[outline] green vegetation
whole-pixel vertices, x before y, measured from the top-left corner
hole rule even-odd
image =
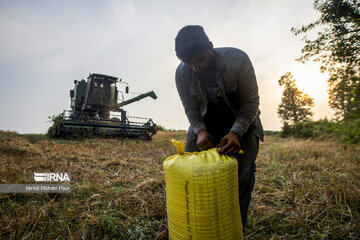
[[[264,130],[264,135],[267,136],[277,135],[280,136],[281,132],[282,131],[276,131],[268,130]]]
[[[164,126],[160,125],[157,125],[158,132],[159,131],[167,131],[167,130]]]
[[[21,136],[28,140],[31,143],[35,143],[39,141],[41,141],[47,139],[47,135],[45,134],[21,134]]]
[[[341,121],[330,121],[326,119],[316,121],[310,121],[298,122],[292,125],[285,123],[282,129],[281,136],[284,137],[310,138],[324,137],[326,134],[328,138],[330,135],[340,137],[342,142],[351,144],[360,143],[360,119],[349,119]]]
[[[54,138],[57,134],[58,129],[62,122],[63,118],[63,113],[59,113],[61,114],[54,115],[50,117],[49,116],[50,121],[52,124],[52,126],[50,126],[46,134],[46,136],[50,138]]]

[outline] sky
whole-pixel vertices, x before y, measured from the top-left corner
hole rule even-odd
[[[301,49],[304,44],[299,36],[295,36],[289,29],[315,21],[320,15],[312,8],[313,0],[251,0],[201,0],[197,1],[133,0],[79,0],[75,1],[33,0],[0,0],[0,108],[1,112],[0,130],[24,133],[45,133],[50,125],[48,117],[70,108],[69,90],[74,88],[73,80],[86,79],[89,73],[99,73],[118,77],[129,84],[131,94],[124,94],[125,99],[153,90],[158,96],[157,100],[147,98],[124,107],[130,116],[148,117],[168,129],[187,129],[189,125],[175,86],[175,70],[179,62],[174,52],[176,34],[184,25],[202,25],[215,47],[235,47],[247,52],[253,64],[259,87],[261,118],[265,130],[280,130],[282,125],[277,113],[277,108],[280,103],[282,90],[277,83],[278,79],[287,72],[292,72],[299,88],[315,99],[314,120],[325,117],[331,118],[333,114],[328,105],[326,74],[320,73],[318,64],[311,62],[303,64],[294,60],[301,56]],[[124,85],[119,85],[119,90],[124,91]]]

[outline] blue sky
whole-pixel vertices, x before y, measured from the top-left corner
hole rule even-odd
[[[174,53],[174,39],[179,29],[187,24],[198,24],[203,26],[215,47],[231,46],[242,49],[251,57],[256,73],[260,90],[262,118],[265,129],[278,130],[282,126],[275,109],[279,106],[282,89],[277,85],[277,81],[286,71],[291,71],[296,79],[299,87],[315,99],[315,119],[326,116],[331,117],[331,112],[327,106],[326,75],[319,72],[317,64],[311,63],[303,64],[296,62],[295,58],[300,56],[303,44],[300,37],[294,36],[290,31],[290,27],[298,27],[316,20],[318,15],[312,8],[313,0],[282,0],[226,1],[129,1],[51,1],[47,0],[19,1],[1,0],[0,5],[0,73],[0,107],[1,111],[0,130],[9,130],[24,133],[44,133],[49,126],[48,117],[69,108],[70,103],[69,90],[73,88],[73,80],[85,78],[91,73],[101,73],[119,77],[129,83],[131,92],[142,93],[154,90],[158,96],[158,100],[146,99],[125,107],[130,115],[150,117],[157,123],[169,128],[178,129],[187,129],[188,123],[176,90],[174,80],[174,73],[179,62]],[[126,98],[136,96],[129,94]]]

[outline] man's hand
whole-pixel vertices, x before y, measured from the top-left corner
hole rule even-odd
[[[218,149],[218,152],[221,153],[228,155],[233,155],[240,152],[240,143],[238,135],[234,132],[230,131],[229,134],[226,135],[221,139],[220,146]]]
[[[204,129],[200,131],[199,131],[197,135],[197,145],[200,151],[207,150],[213,147],[213,142],[214,140],[210,133],[206,130]]]

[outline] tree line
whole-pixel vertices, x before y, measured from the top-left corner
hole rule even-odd
[[[311,109],[314,105],[313,99],[308,95],[299,90],[296,85],[295,80],[290,72],[286,73],[278,80],[278,84],[284,88],[280,104],[278,108],[278,114],[284,124],[282,131],[283,136],[307,137],[317,135],[315,134],[330,133],[340,135],[344,142],[355,143],[360,142],[360,0],[315,0],[313,5],[314,9],[320,12],[320,18],[314,22],[291,30],[296,36],[303,36],[304,45],[301,51],[302,55],[296,60],[303,63],[312,60],[321,63],[320,71],[329,73],[328,83],[329,105],[335,112],[336,118],[330,121],[326,119],[315,121],[310,120],[312,114]],[[311,38],[310,34],[318,30],[317,38]]]

